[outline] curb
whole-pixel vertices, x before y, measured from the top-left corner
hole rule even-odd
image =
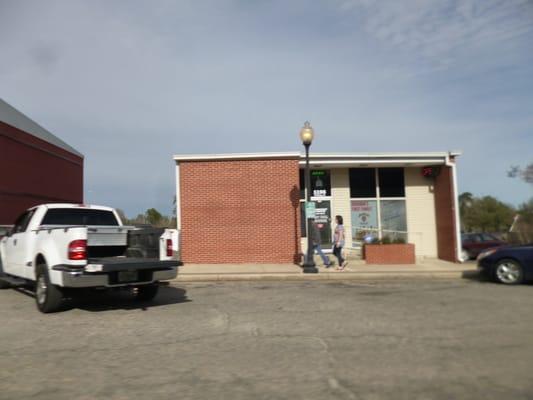
[[[417,279],[460,279],[477,275],[476,271],[422,271],[412,272],[350,272],[328,273],[309,274],[297,273],[265,273],[247,274],[241,273],[234,274],[228,273],[218,274],[214,273],[210,274],[184,274],[171,281],[172,283],[187,282],[210,282],[233,281],[310,281],[327,280],[331,281],[346,280],[394,280]]]

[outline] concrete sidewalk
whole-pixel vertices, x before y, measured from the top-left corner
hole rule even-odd
[[[350,260],[347,268],[343,271],[338,271],[333,267],[326,269],[318,264],[319,274],[304,274],[300,266],[292,264],[187,264],[179,268],[178,277],[173,281],[182,282],[207,281],[272,280],[364,280],[387,279],[406,279],[429,278],[456,279],[476,275],[476,267],[475,263],[456,264],[436,259],[425,259],[414,265],[368,265],[360,260]]]

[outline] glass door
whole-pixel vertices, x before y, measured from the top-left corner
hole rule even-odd
[[[321,248],[327,249],[332,247],[332,240],[331,217],[331,201],[322,199],[312,198],[316,205],[315,212],[315,222],[320,233],[321,243]]]

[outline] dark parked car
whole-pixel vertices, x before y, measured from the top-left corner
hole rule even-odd
[[[462,257],[464,261],[471,259],[475,259],[481,252],[489,248],[493,248],[507,244],[507,243],[490,234],[486,233],[466,233],[461,235],[462,245]]]
[[[501,283],[508,284],[518,284],[528,280],[533,280],[533,243],[528,245],[504,246],[486,250],[479,254],[478,259],[478,268],[480,272]]]

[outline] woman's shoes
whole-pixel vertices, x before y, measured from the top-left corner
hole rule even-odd
[[[348,263],[345,260],[342,265],[336,268],[336,270],[340,271],[344,271]]]

